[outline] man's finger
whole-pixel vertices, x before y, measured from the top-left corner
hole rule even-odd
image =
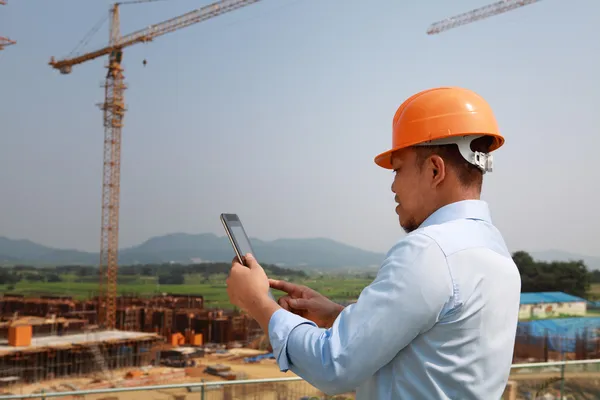
[[[269,284],[271,288],[280,290],[290,294],[296,291],[297,291],[297,285],[291,283],[286,281],[279,280],[269,279]]]
[[[290,311],[290,307],[289,303],[290,297],[288,296],[284,296],[278,299],[278,304],[283,308],[288,311]]]
[[[310,308],[311,304],[310,300],[306,299],[298,298],[300,299],[291,299],[291,297],[288,301],[289,306],[290,306],[295,309],[300,310],[307,310]]]

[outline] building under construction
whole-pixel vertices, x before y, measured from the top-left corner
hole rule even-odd
[[[246,342],[259,328],[253,320],[246,316],[227,310],[204,308],[204,301],[202,295],[180,295],[168,294],[147,298],[132,296],[119,296],[116,317],[116,330],[154,333],[167,338],[176,333],[191,333],[202,335],[202,342],[224,344],[235,341]],[[66,296],[25,297],[21,295],[4,294],[0,302],[0,317],[4,322],[22,316],[32,316],[46,318],[67,318],[73,321],[84,321],[91,326],[98,325],[97,299],[78,301]],[[58,326],[56,330],[63,329]]]
[[[24,383],[61,377],[103,373],[113,369],[158,364],[157,354],[160,348],[183,345],[201,346],[206,343],[227,344],[231,342],[247,342],[260,333],[260,329],[255,322],[248,317],[231,312],[204,309],[202,296],[190,295],[164,295],[147,298],[132,296],[119,296],[115,330],[99,330],[97,322],[97,300],[77,301],[70,297],[48,296],[36,298],[4,294],[0,301],[0,382],[18,381]]]
[[[112,369],[150,365],[154,362],[154,346],[163,340],[159,335],[140,332],[112,331],[89,331],[78,333],[71,333],[64,325],[71,324],[69,320],[54,321],[37,318],[23,318],[5,324],[1,333],[6,336],[0,340],[0,381],[5,382],[31,383],[49,379],[98,373],[105,375]],[[63,334],[57,335],[50,333],[57,326],[63,326]],[[74,326],[81,327],[78,321],[74,321]]]

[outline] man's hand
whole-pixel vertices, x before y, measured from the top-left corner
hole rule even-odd
[[[268,332],[268,324],[273,313],[280,308],[268,295],[269,289],[269,282],[266,273],[251,254],[246,254],[245,260],[249,267],[247,267],[239,263],[236,257],[233,261],[229,276],[226,281],[229,298],[231,303],[236,306],[247,312],[258,322],[265,333]]]
[[[333,302],[324,296],[304,285],[297,285],[289,282],[269,279],[270,287],[288,293],[277,301],[281,307],[289,311],[315,322],[319,327],[328,328],[332,326],[335,320],[344,307],[338,304]]]

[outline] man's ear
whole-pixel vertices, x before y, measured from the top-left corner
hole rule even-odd
[[[434,188],[440,185],[445,178],[446,172],[446,168],[444,160],[440,156],[436,155],[432,155],[429,160],[429,168],[431,172],[431,184]]]

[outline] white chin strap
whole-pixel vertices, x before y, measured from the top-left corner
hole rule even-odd
[[[489,153],[485,153],[471,150],[470,144],[474,140],[482,136],[458,136],[445,139],[436,140],[419,144],[419,146],[430,146],[450,144],[457,144],[460,153],[467,161],[480,169],[484,174],[487,172],[492,172],[493,168],[493,156]]]

